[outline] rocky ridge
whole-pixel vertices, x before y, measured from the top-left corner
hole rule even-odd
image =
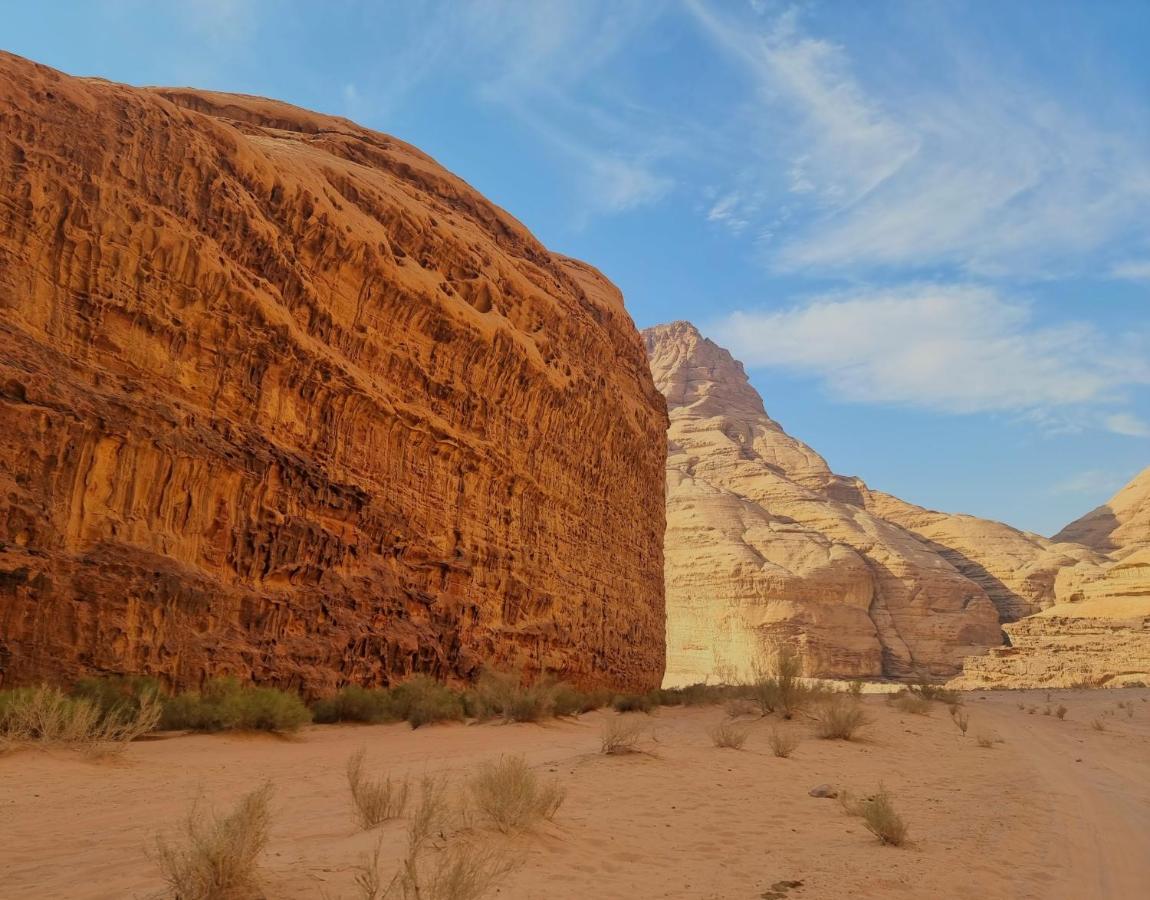
[[[813,449],[787,434],[770,416],[739,363],[690,324],[678,322],[643,331],[656,384],[667,398],[671,422],[667,468],[667,534],[668,684],[747,675],[785,642],[800,648],[808,674],[835,677],[937,677],[959,673],[965,656],[978,658],[1004,642],[1000,623],[1011,623],[1052,608],[1078,585],[1097,577],[1108,560],[1092,548],[1017,530],[1001,523],[924,509],[870,488],[861,479],[836,475]]]

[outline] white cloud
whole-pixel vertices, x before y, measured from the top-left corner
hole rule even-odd
[[[804,214],[781,238],[770,259],[782,270],[861,270],[885,267],[919,269],[947,265],[983,275],[1052,273],[1083,265],[1084,257],[1150,228],[1150,151],[1135,132],[1118,133],[1095,120],[1089,110],[1066,109],[1036,87],[995,75],[995,62],[982,59],[973,67],[955,51],[957,59],[938,59],[929,81],[890,78],[883,59],[872,60],[871,86],[864,85],[849,49],[805,32],[794,10],[758,25],[729,14],[729,7],[690,0],[689,8],[705,33],[751,78],[757,96],[754,125],[761,148],[745,164],[764,183],[778,182]]]
[[[1146,438],[1150,436],[1150,425],[1134,414],[1123,412],[1106,415],[1103,421],[1106,428],[1114,433],[1126,436]]]
[[[1150,383],[1150,358],[1144,348],[1109,339],[1087,323],[1037,324],[1030,304],[1005,298],[984,286],[924,283],[896,289],[873,289],[822,296],[787,310],[736,312],[710,328],[716,339],[751,367],[777,367],[821,379],[835,396],[850,402],[899,406],[952,413],[1007,412],[1026,416],[1048,428],[1094,426],[1137,428],[1139,420],[1121,410],[1128,387]]]

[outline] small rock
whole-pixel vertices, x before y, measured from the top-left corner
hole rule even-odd
[[[820,798],[829,798],[833,799],[838,797],[838,790],[828,784],[821,784],[811,788],[808,792],[810,796]]]

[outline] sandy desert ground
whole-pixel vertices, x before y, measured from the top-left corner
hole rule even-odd
[[[850,743],[814,739],[809,720],[781,724],[803,737],[791,759],[775,758],[766,744],[775,719],[754,721],[744,750],[716,749],[707,730],[726,715],[721,707],[666,708],[653,715],[627,714],[649,725],[648,754],[606,758],[598,752],[605,711],[541,725],[442,725],[411,731],[406,725],[310,727],[291,740],[264,736],[175,736],[135,743],[119,759],[94,761],[74,752],[27,750],[0,757],[0,894],[5,900],[151,897],[164,887],[150,852],[157,834],[171,831],[194,802],[223,805],[269,778],[275,785],[273,834],[262,864],[267,898],[355,898],[354,867],[383,835],[385,871],[403,850],[405,827],[401,819],[362,833],[353,820],[344,772],[347,758],[362,746],[372,767],[399,775],[439,772],[461,781],[483,760],[521,753],[539,773],[560,779],[568,794],[554,821],[527,835],[494,838],[509,845],[522,864],[492,896],[560,900],[580,898],[951,898],[1134,898],[1147,896],[1150,866],[1150,689],[1054,692],[1051,703],[1069,707],[1065,722],[1044,714],[1045,691],[967,694],[971,733],[963,738],[940,703],[928,717],[899,713],[875,695],[863,701],[874,721],[864,740]],[[809,788],[823,782],[865,793],[883,782],[912,829],[909,847],[883,847],[835,801],[808,796]],[[979,732],[1003,738],[990,749],[977,746]],[[772,895],[778,882],[802,884]],[[1130,701],[1133,717],[1115,704]]]

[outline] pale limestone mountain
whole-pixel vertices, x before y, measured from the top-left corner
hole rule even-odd
[[[1069,592],[1078,581],[1059,574],[1074,571],[1084,580],[1097,574],[1105,557],[1081,545],[1058,542],[994,521],[927,510],[870,488],[858,478],[836,475],[814,449],[786,433],[769,415],[739,362],[686,321],[650,328],[643,332],[655,384],[667,399],[669,417],[665,562],[667,599],[668,685],[745,676],[770,659],[784,643],[800,649],[807,674],[844,677],[930,677],[958,673],[964,656],[979,655],[1003,643],[1002,625],[1054,606],[1061,586]]]

